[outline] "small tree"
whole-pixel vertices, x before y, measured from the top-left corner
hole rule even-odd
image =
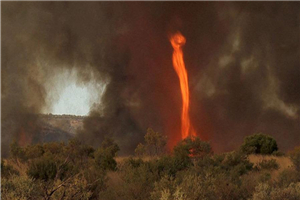
[[[108,153],[111,154],[112,157],[114,157],[118,154],[117,153],[120,149],[118,145],[116,144],[112,138],[105,137],[103,142],[101,144],[101,148],[103,149],[107,149]]]
[[[258,154],[271,154],[276,151],[278,150],[277,144],[276,140],[272,137],[271,136],[260,133],[252,135],[246,137],[241,147],[242,152],[246,153],[247,154],[253,154],[251,153]]]
[[[108,149],[104,149],[100,148],[95,152],[95,160],[96,166],[103,170],[115,170],[117,165],[117,163],[111,153]]]
[[[144,155],[146,150],[145,149],[145,145],[144,145],[141,143],[140,142],[135,150],[135,154],[140,157]]]
[[[192,137],[194,138],[189,137],[185,139],[178,143],[178,145],[174,147],[174,152],[175,156],[177,156],[181,154],[185,156],[196,157],[202,157],[204,156],[212,153],[212,151],[211,147],[209,143],[204,141],[201,141],[199,137]]]
[[[95,160],[96,166],[103,170],[115,170],[117,165],[117,163],[114,158],[119,150],[120,150],[118,145],[110,138],[105,138],[105,139],[102,143],[100,149],[99,147],[95,153]]]
[[[212,150],[210,144],[208,143],[209,142],[201,141],[199,137],[189,137],[179,142],[173,149],[176,168],[181,169],[183,169],[188,166],[192,164],[192,159],[202,158],[206,155],[212,154]]]
[[[164,153],[165,151],[165,147],[167,143],[167,137],[162,134],[158,132],[155,132],[153,129],[149,128],[148,127],[146,135],[144,137],[145,141],[145,145],[144,145],[140,143],[137,147],[135,151],[135,153],[139,156],[146,154],[152,156],[158,156]]]

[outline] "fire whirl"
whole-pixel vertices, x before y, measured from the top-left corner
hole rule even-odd
[[[174,49],[173,56],[172,61],[173,59],[173,65],[176,72],[179,78],[181,91],[182,98],[182,102],[181,125],[181,133],[182,139],[184,139],[188,137],[192,137],[196,136],[196,134],[191,125],[189,114],[189,92],[188,81],[188,77],[183,58],[182,46],[186,43],[186,40],[184,36],[179,32],[175,33],[170,39],[170,41]]]

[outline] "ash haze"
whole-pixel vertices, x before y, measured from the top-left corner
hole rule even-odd
[[[220,152],[233,150],[241,144],[245,136],[259,132],[271,135],[278,141],[279,147],[282,151],[287,151],[300,144],[300,125],[299,121],[300,105],[300,36],[299,32],[300,20],[300,2],[1,2],[2,56],[1,103],[2,121],[2,154],[8,154],[8,145],[14,138],[19,139],[21,129],[25,131],[29,143],[34,135],[39,134],[37,122],[39,113],[75,111],[79,113],[89,113],[84,122],[83,130],[77,136],[87,143],[96,146],[108,135],[116,139],[120,146],[122,155],[132,153],[137,144],[141,141],[148,127],[166,134],[174,144],[180,140],[180,128],[181,99],[179,81],[172,65],[172,46],[167,38],[178,30],[186,37],[186,44],[183,49],[185,64],[189,79],[190,97],[190,121],[200,138],[211,141],[214,151]],[[71,81],[58,75],[77,71]],[[77,108],[73,108],[65,98],[72,99]],[[90,92],[90,85],[97,92]]]

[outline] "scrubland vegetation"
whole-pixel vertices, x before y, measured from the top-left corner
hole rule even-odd
[[[245,138],[244,143],[236,151],[220,154],[214,154],[209,143],[196,138],[188,138],[178,143],[170,154],[166,152],[167,137],[148,128],[144,143],[137,146],[134,156],[123,158],[117,157],[117,153],[120,149],[112,139],[106,138],[97,150],[75,139],[71,140],[66,144],[62,143],[52,143],[38,144],[25,147],[21,147],[15,142],[11,144],[10,153],[10,158],[1,161],[1,199],[67,199],[71,200],[82,199],[129,200],[235,200],[243,199],[248,200],[300,200],[300,146],[285,155],[278,151],[277,143],[272,137],[262,134],[256,134]]]

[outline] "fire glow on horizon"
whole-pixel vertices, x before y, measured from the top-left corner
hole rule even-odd
[[[174,49],[172,61],[173,61],[173,66],[179,78],[181,91],[182,99],[182,103],[181,124],[181,133],[182,139],[184,139],[190,136],[191,137],[196,136],[196,134],[191,124],[189,114],[189,94],[188,77],[183,58],[182,46],[186,43],[186,40],[184,36],[179,32],[175,33],[170,39],[170,41]]]

